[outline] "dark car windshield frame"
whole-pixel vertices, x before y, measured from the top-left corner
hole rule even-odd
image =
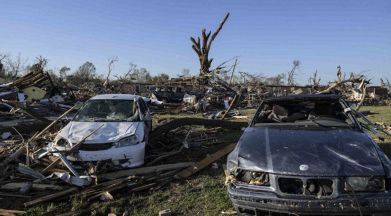
[[[260,115],[265,104],[271,104],[280,102],[282,101],[275,101],[271,100],[263,101],[259,106],[250,124],[251,127],[257,126],[268,127],[327,127],[348,127],[358,129],[362,129],[359,123],[350,110],[350,108],[344,100],[340,98],[337,99],[330,99],[330,102],[337,102],[341,106],[343,110],[343,114],[350,120],[351,124],[349,124],[338,119],[337,118],[333,119],[332,118],[324,120],[325,119],[317,119],[307,120],[307,119],[299,121],[291,122],[258,122]],[[306,101],[310,102],[323,101],[322,99],[302,98],[304,99],[296,99],[288,100],[283,101],[286,103],[293,102],[291,103],[296,103],[299,101]],[[328,101],[327,99],[324,101]]]

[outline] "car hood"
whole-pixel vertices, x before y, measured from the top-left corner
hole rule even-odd
[[[69,140],[72,143],[76,143],[80,141],[91,133],[95,130],[100,127],[102,127],[85,140],[86,143],[101,143],[114,142],[122,138],[130,135],[135,134],[138,128],[139,122],[79,122],[71,121],[68,125],[61,130],[59,136]]]
[[[384,175],[384,170],[373,142],[371,138],[365,133],[347,128],[339,129],[318,129],[258,127],[250,127],[245,130],[236,148],[231,154],[229,159],[234,158],[239,168],[248,170],[261,171],[267,171],[271,173],[306,176],[355,176]]]

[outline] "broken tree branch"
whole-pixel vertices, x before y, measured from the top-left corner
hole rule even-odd
[[[211,36],[211,32],[210,30],[207,34],[205,29],[203,29],[201,34],[202,40],[202,44],[199,36],[196,41],[196,39],[192,37],[190,39],[192,43],[192,48],[196,53],[199,59],[200,65],[200,76],[206,75],[210,73],[210,67],[213,60],[214,59],[209,59],[209,54],[211,47],[212,43],[218,34],[221,30],[224,24],[228,18],[230,14],[231,13],[227,13],[213,34]]]

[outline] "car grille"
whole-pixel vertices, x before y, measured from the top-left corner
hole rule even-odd
[[[319,197],[328,196],[332,195],[333,191],[333,181],[330,179],[322,179],[300,178],[295,178],[279,177],[278,180],[278,184],[280,191],[281,192],[285,194],[290,194],[310,196],[317,196]]]
[[[88,151],[97,151],[110,149],[113,145],[113,143],[100,143],[88,144],[84,143],[80,145],[79,150]]]

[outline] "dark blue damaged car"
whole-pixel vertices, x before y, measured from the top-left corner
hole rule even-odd
[[[228,187],[229,196],[239,215],[271,215],[275,214],[304,215],[391,215],[391,194],[390,190],[391,170],[391,162],[367,132],[368,127],[362,124],[357,117],[357,113],[339,96],[331,94],[322,95],[299,95],[273,98],[263,101],[250,124],[241,137],[234,151],[229,154],[227,161],[227,168],[230,175]]]

